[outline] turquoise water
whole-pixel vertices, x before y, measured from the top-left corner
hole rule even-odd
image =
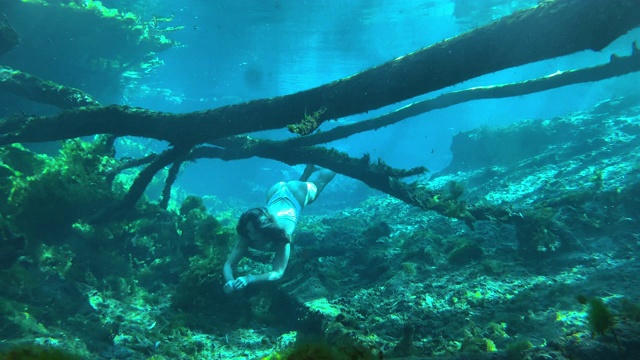
[[[464,0],[438,1],[7,1],[0,3],[0,50],[0,93],[0,351],[16,353],[15,346],[43,346],[45,352],[68,351],[89,359],[225,359],[284,358],[297,347],[309,358],[601,358],[610,354],[625,356],[638,345],[638,193],[638,72],[514,96],[464,101],[406,118],[376,130],[354,134],[314,148],[251,149],[260,140],[280,141],[299,137],[281,125],[258,131],[273,120],[267,114],[317,121],[362,99],[361,95],[395,87],[398,80],[383,73],[337,99],[329,91],[307,99],[301,93],[354,75],[467,32],[477,33],[494,21],[537,5],[538,1]],[[288,249],[290,257],[282,278],[225,294],[222,267],[239,238],[235,226],[246,208],[263,206],[268,189],[276,182],[298,180],[309,161],[338,172],[319,198],[302,211]],[[631,25],[601,51],[583,51],[496,71],[395,103],[323,122],[315,134],[382,116],[417,101],[437,102],[440,95],[529,80],[609,63],[612,54],[637,57],[638,28]],[[251,279],[272,272],[273,252],[251,251],[233,269],[233,276]],[[501,58],[475,58],[442,54],[460,67],[432,74],[425,83],[454,77],[468,69],[488,68]],[[235,129],[245,118],[254,121],[242,137],[189,142],[207,131]],[[478,43],[506,59],[528,50],[478,38]],[[575,26],[589,24],[606,10],[591,10],[592,17],[575,20]],[[615,1],[630,14],[638,10],[635,2]],[[584,1],[583,6],[597,9],[613,2]],[[526,34],[543,34],[546,17]],[[189,121],[205,121],[181,139]],[[548,46],[580,41],[557,36]],[[110,107],[86,107],[82,97]],[[412,168],[411,177],[397,175]]]

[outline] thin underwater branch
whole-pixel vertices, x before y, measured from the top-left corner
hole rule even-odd
[[[360,158],[351,157],[347,154],[336,150],[320,147],[298,147],[294,149],[280,146],[276,142],[239,136],[228,140],[225,145],[234,144],[232,149],[210,146],[204,146],[196,147],[189,155],[189,160],[200,158],[217,158],[225,160],[234,160],[256,156],[282,162],[292,166],[300,164],[312,163],[339,173],[359,180],[371,187],[398,199],[409,205],[416,206],[424,210],[432,210],[448,217],[462,219],[471,229],[476,218],[467,208],[466,203],[456,198],[448,196],[439,190],[432,190],[414,183],[407,183],[401,180],[408,177],[421,175],[428,171],[425,167],[418,167],[407,170],[393,168],[380,159],[376,162],[372,162],[368,153]],[[474,208],[475,215],[481,218],[487,218],[479,208]],[[504,213],[502,209],[486,209],[492,213]]]
[[[591,67],[557,72],[553,74],[520,82],[470,88],[443,94],[436,97],[412,103],[392,112],[377,117],[351,124],[339,126],[327,131],[317,132],[307,136],[294,138],[282,142],[282,146],[311,146],[329,142],[348,137],[362,132],[374,130],[397,123],[403,120],[434,110],[448,107],[475,100],[513,97],[520,96],[586,82],[595,82],[640,71],[640,50],[634,40],[631,54],[627,56],[612,55],[607,63]]]
[[[171,194],[172,187],[176,180],[181,167],[184,161],[177,161],[172,164],[169,170],[162,192],[160,201],[159,206],[164,209],[167,209]]]
[[[159,155],[154,153],[145,156],[141,158],[121,160],[119,165],[110,170],[106,175],[108,183],[113,183],[116,176],[120,173],[125,170],[144,165],[148,164],[155,160]]]
[[[128,191],[122,199],[116,203],[112,204],[101,211],[90,221],[97,222],[107,221],[111,219],[119,217],[123,213],[134,208],[136,203],[142,196],[148,185],[156,174],[162,169],[167,166],[177,163],[181,164],[188,155],[192,148],[183,146],[177,147],[177,146],[168,149],[158,155],[139,173]]]
[[[100,104],[89,95],[81,90],[65,86],[49,81],[44,80],[32,75],[11,68],[7,66],[0,66],[0,90],[8,92],[28,99],[36,102],[55,106],[62,109],[71,109],[86,106],[99,106]]]
[[[125,196],[119,205],[120,208],[133,208],[133,206],[142,195],[149,184],[157,172],[167,166],[177,162],[184,158],[190,152],[191,148],[187,147],[173,147],[160,154],[146,167],[139,173]]]

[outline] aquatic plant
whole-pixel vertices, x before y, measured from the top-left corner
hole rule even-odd
[[[185,216],[191,211],[197,209],[201,211],[206,211],[206,207],[204,206],[204,202],[201,197],[193,196],[187,196],[183,201],[180,207],[179,212],[181,216]]]
[[[373,243],[377,240],[384,237],[390,237],[392,230],[390,226],[389,226],[387,222],[382,221],[377,224],[370,227],[363,231],[362,236],[365,240],[365,242],[369,243]]]
[[[169,37],[168,33],[183,30],[182,26],[159,26],[159,22],[171,22],[172,18],[153,17],[146,21],[136,14],[105,6],[101,1],[87,0],[65,1],[22,1],[19,11],[36,14],[39,21],[38,31],[23,36],[32,36],[43,42],[49,32],[63,33],[67,31],[74,34],[74,41],[66,43],[63,49],[56,46],[54,50],[57,58],[61,61],[75,64],[74,70],[78,75],[103,74],[101,86],[105,87],[104,81],[114,81],[118,84],[123,74],[134,84],[136,79],[147,75],[164,64],[156,55],[160,52],[179,45],[179,43]],[[52,69],[45,64],[43,59],[35,54],[32,58],[34,65],[42,69],[40,76],[50,77]],[[87,59],[79,62],[76,54],[83,54]],[[73,86],[80,86],[80,84],[67,83]]]
[[[401,339],[392,351],[391,354],[393,356],[397,356],[406,357],[411,356],[416,354],[416,348],[413,342],[415,335],[415,326],[409,323],[403,323],[403,334]]]
[[[459,351],[467,353],[476,353],[493,352],[497,351],[495,343],[490,339],[485,336],[490,333],[491,328],[483,329],[472,322],[469,322],[464,328],[464,338],[460,342],[460,346]]]
[[[448,262],[453,265],[464,265],[476,260],[480,259],[483,255],[483,251],[481,247],[475,242],[469,239],[463,238],[455,238],[453,243],[454,247],[448,254],[447,257]]]
[[[433,191],[422,188],[417,185],[413,186],[413,190],[416,193],[415,198],[419,200],[421,208],[433,210],[445,216],[452,218],[456,218],[464,221],[467,226],[472,229],[474,228],[473,224],[476,220],[469,210],[467,202],[460,199],[465,190],[464,185],[457,181],[450,181],[445,188]]]
[[[596,169],[590,179],[590,181],[592,184],[594,191],[598,192],[603,190],[604,188],[603,175],[603,170],[601,169]]]
[[[11,266],[22,254],[27,244],[26,239],[22,236],[16,235],[12,230],[10,222],[0,213],[0,270]]]
[[[557,237],[552,230],[554,225],[553,219],[558,210],[548,206],[539,206],[523,213],[522,217],[516,221],[516,235],[518,243],[518,251],[529,258],[548,252],[555,251],[557,244]]]
[[[464,186],[461,182],[457,181],[451,181],[447,184],[448,188],[448,192],[447,197],[451,200],[457,200],[461,197],[465,190]]]
[[[274,360],[278,359],[293,360],[367,360],[380,359],[381,355],[376,354],[371,350],[352,342],[352,343],[339,346],[332,345],[325,341],[317,341],[297,342],[294,346],[272,354],[264,358],[264,360]]]
[[[484,259],[480,264],[483,273],[490,276],[500,276],[504,275],[507,269],[507,265],[505,262],[495,259]]]
[[[103,5],[101,1],[87,0],[82,0],[80,1],[76,0],[70,2],[67,6],[73,9],[84,9],[95,12],[100,15],[106,17],[116,17],[119,13],[117,9],[112,8],[108,8]]]
[[[300,123],[288,125],[287,127],[291,132],[302,135],[307,135],[311,133],[317,129],[319,125],[320,121],[320,117],[326,112],[327,108],[321,108],[310,114],[305,113]]]
[[[347,216],[345,217],[336,217],[331,219],[331,222],[327,221],[325,225],[329,225],[329,236],[339,239],[344,238],[344,239],[359,242],[360,241],[360,235],[370,227],[366,219],[356,216]]]
[[[3,285],[0,289],[0,296],[1,296],[22,301],[30,300],[41,284],[41,277],[23,264],[15,263],[5,269],[0,270],[0,280]]]
[[[224,253],[227,251],[231,243],[234,230],[230,228],[223,228],[218,220],[208,212],[201,198],[193,196],[187,196],[180,207],[180,217],[177,224],[178,229],[181,235],[181,243],[191,246],[203,247],[207,247],[212,244]]]
[[[584,305],[587,305],[587,320],[592,332],[598,335],[603,335],[608,331],[610,331],[614,338],[621,358],[623,353],[617,336],[614,329],[615,321],[614,317],[609,308],[601,298],[595,297],[589,299],[582,295],[577,296],[577,300]]]
[[[46,156],[33,153],[20,144],[13,144],[0,148],[0,159],[3,165],[11,168],[16,175],[22,175],[31,176],[41,171],[43,167],[47,164],[49,160]]]
[[[202,313],[209,314],[214,311],[219,316],[220,306],[212,306],[213,302],[222,302],[229,301],[229,297],[222,293],[222,276],[220,271],[216,270],[222,268],[236,235],[234,227],[222,226],[216,218],[207,212],[200,198],[187,197],[180,207],[180,216],[177,222],[177,227],[180,234],[180,245],[179,253],[171,262],[175,262],[184,259],[185,270],[181,272],[172,303],[173,308],[184,310],[191,309],[190,314]],[[185,316],[185,320],[192,326],[206,328],[213,325],[201,316]]]
[[[60,246],[50,246],[45,244],[41,244],[38,251],[39,255],[37,263],[41,271],[51,275],[55,275],[61,278],[65,278],[65,277],[72,265],[75,254],[67,244]]]
[[[417,274],[418,264],[411,262],[406,261],[401,263],[402,269],[407,275],[412,276],[416,275]]]
[[[80,219],[85,219],[95,214],[97,210],[116,200],[117,194],[105,180],[104,174],[115,162],[110,147],[100,140],[92,143],[77,139],[64,141],[58,157],[46,158],[40,171],[30,176],[16,176],[13,180],[6,211],[17,231],[32,240],[38,239],[52,241],[55,237],[70,230],[73,223]],[[31,159],[42,156],[31,153]],[[28,157],[23,151],[20,158]]]
[[[21,345],[0,352],[0,360],[74,360],[79,360],[83,358],[75,354],[61,349],[36,345]]]
[[[611,331],[614,337],[616,337],[613,327],[615,323],[614,318],[608,307],[605,304],[602,299],[594,297],[588,301],[587,319],[591,328],[593,332],[600,335],[604,335],[607,330]]]
[[[509,344],[506,348],[507,357],[511,360],[522,359],[525,357],[525,352],[533,347],[532,343],[526,340],[519,340]]]

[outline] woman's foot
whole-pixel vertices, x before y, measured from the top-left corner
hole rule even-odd
[[[299,179],[299,181],[303,181],[304,182],[308,181],[309,177],[317,170],[317,167],[315,165],[311,164],[307,164],[302,174]]]
[[[335,177],[336,173],[328,169],[316,169],[318,170],[315,174],[314,179],[310,180],[317,186],[318,190],[318,194],[322,191],[327,184]]]

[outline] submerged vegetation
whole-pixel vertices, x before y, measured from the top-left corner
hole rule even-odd
[[[167,50],[181,46],[171,35],[182,30],[183,26],[168,26],[172,18],[158,15],[151,18],[144,18],[131,12],[105,6],[102,2],[90,0],[24,0],[14,2],[10,5],[13,9],[11,22],[26,24],[21,27],[20,38],[20,52],[2,63],[26,73],[35,74],[64,83],[66,86],[80,88],[99,98],[106,90],[132,86],[141,78],[149,76],[164,65],[158,54]],[[56,66],[51,66],[51,59],[55,59]],[[38,93],[38,89],[33,89],[31,93]],[[74,71],[66,71],[69,67]]]
[[[91,144],[80,140],[67,140],[63,144],[58,157],[52,158],[34,154],[20,146],[8,147],[2,156],[3,165],[12,170],[12,186],[3,196],[6,201],[4,212],[12,221],[15,226],[15,231],[24,235],[29,239],[41,239],[47,236],[56,238],[69,232],[75,222],[88,219],[106,204],[115,201],[120,192],[112,190],[112,186],[105,180],[105,174],[115,163],[112,145],[100,140]]]
[[[211,290],[218,289],[219,277],[214,269],[220,268],[233,240],[234,229],[221,225],[219,220],[210,215],[199,198],[187,197],[174,213],[143,200],[134,211],[124,214],[119,220],[105,223],[95,221],[95,216],[122,195],[123,175],[110,183],[104,175],[118,163],[113,157],[112,144],[103,137],[90,142],[77,139],[64,142],[57,156],[40,155],[18,145],[3,148],[0,157],[3,167],[9,176],[2,187],[3,206],[1,211],[3,242],[3,259],[0,276],[4,285],[1,292],[3,319],[11,326],[0,329],[4,337],[18,341],[33,336],[50,336],[57,331],[80,331],[98,318],[96,329],[87,331],[81,340],[93,343],[88,351],[95,352],[108,346],[123,326],[136,326],[142,319],[134,312],[129,313],[118,307],[125,302],[158,307],[167,306],[165,296],[172,296],[176,311],[201,304],[203,308],[216,309],[212,302],[222,294]],[[56,330],[57,315],[76,319],[66,328]],[[202,323],[197,315],[190,319],[184,317],[179,326],[194,326]],[[94,319],[75,314],[84,307],[92,309]],[[30,304],[30,310],[21,311],[15,306],[20,303]],[[57,354],[54,350],[37,352],[29,350],[28,354]],[[38,308],[53,301],[53,309]],[[138,338],[151,335],[137,331]],[[158,331],[148,327],[147,333]]]
[[[611,185],[610,169],[598,173],[598,181],[587,171],[578,179],[592,184],[546,198],[545,191],[533,192],[541,210],[514,211],[523,223],[508,224],[497,220],[479,221],[475,230],[445,217],[415,211],[400,202],[386,197],[374,197],[363,202],[359,208],[321,217],[304,217],[297,236],[304,246],[295,246],[288,274],[281,287],[252,288],[242,297],[229,297],[222,292],[220,269],[235,238],[236,210],[212,211],[200,197],[187,196],[163,209],[152,199],[143,197],[132,210],[102,222],[96,215],[124,195],[123,184],[131,183],[134,172],[124,172],[114,177],[106,175],[123,165],[114,155],[108,136],[88,141],[76,139],[63,142],[57,155],[40,155],[19,144],[2,148],[0,155],[3,173],[0,227],[3,236],[0,307],[6,325],[0,332],[11,343],[46,338],[88,359],[96,353],[132,352],[168,358],[234,353],[240,349],[273,359],[320,358],[375,358],[379,356],[451,355],[469,353],[504,352],[512,359],[526,358],[527,354],[553,351],[580,352],[576,344],[552,340],[546,345],[534,341],[537,337],[563,333],[558,328],[566,323],[586,340],[603,346],[607,333],[616,336],[624,353],[626,328],[637,322],[634,300],[615,305],[625,320],[617,320],[601,299],[583,300],[589,306],[579,309],[562,303],[574,291],[600,287],[598,280],[573,286],[584,270],[566,274],[562,266],[552,265],[570,253],[583,250],[573,237],[556,234],[596,234],[614,227],[620,233],[620,222],[613,222],[635,206],[631,198],[608,193],[630,194],[638,188],[634,183]],[[480,191],[472,177],[465,179],[465,188],[445,178],[433,181],[443,183],[442,198],[469,202]],[[270,258],[258,252],[240,265],[267,269]],[[532,259],[546,262],[545,276],[526,276],[528,271],[538,271]],[[287,335],[274,336],[252,330],[258,324]],[[571,216],[602,219],[598,227],[589,226]],[[557,306],[557,323],[547,322],[545,313]],[[319,337],[319,342],[303,342],[306,333]],[[597,204],[608,204],[608,211],[596,212]],[[528,322],[538,324],[534,336]],[[555,241],[559,247],[538,246]],[[586,339],[591,332],[605,336]],[[60,317],[72,319],[62,327]],[[432,339],[434,329],[444,335]],[[526,129],[526,124],[513,125]]]

